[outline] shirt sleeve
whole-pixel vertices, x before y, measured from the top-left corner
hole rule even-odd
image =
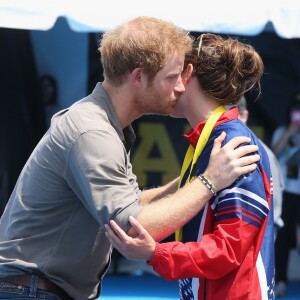
[[[170,280],[197,277],[211,279],[216,279],[222,277],[241,265],[246,255],[255,255],[259,241],[262,237],[263,228],[269,212],[269,208],[267,199],[266,188],[263,177],[259,168],[241,180],[232,187],[224,190],[218,194],[214,201],[208,205],[208,214],[212,215],[214,219],[214,223],[211,233],[204,234],[200,241],[183,243],[177,242],[173,242],[162,244],[157,244],[153,258],[147,263],[158,273],[164,278]]]
[[[141,209],[139,203],[140,191],[137,184],[136,179],[132,172],[129,156],[120,140],[113,135],[105,131],[95,130],[91,130],[79,136],[69,153],[66,175],[66,179],[70,187],[74,192],[86,208],[101,225],[107,223],[110,219],[114,219],[123,229],[128,230],[130,226],[128,222],[129,215],[137,216]]]

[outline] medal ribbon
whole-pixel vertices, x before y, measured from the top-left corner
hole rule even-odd
[[[191,144],[186,153],[182,167],[180,175],[179,183],[178,188],[180,188],[183,177],[190,167],[189,175],[187,179],[185,184],[190,182],[190,177],[195,164],[202,152],[208,140],[215,125],[219,118],[226,110],[223,105],[215,109],[210,116],[207,121],[200,135],[195,149]],[[175,231],[175,237],[176,241],[180,241],[182,237],[182,227]]]

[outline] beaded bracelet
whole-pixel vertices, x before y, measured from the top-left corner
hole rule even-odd
[[[198,177],[202,182],[211,192],[215,197],[216,195],[216,191],[213,186],[211,182],[209,181],[207,177],[206,177],[202,174],[201,173]]]

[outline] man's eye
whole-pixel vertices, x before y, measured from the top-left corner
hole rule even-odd
[[[180,75],[181,74],[178,75],[177,73],[176,75],[172,75],[168,77],[171,79],[177,79]]]

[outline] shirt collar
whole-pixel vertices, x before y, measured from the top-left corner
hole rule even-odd
[[[107,93],[100,82],[98,82],[92,92],[92,96],[97,102],[105,111],[107,115],[108,119],[110,123],[114,128],[117,132],[127,151],[128,152],[129,152],[136,138],[136,137],[135,133],[131,124],[123,129],[122,128],[118,118],[115,110]]]
[[[200,122],[194,130],[193,127],[190,131],[183,135],[190,143],[195,149],[200,135],[207,121],[208,120],[203,120],[205,121]],[[226,111],[221,115],[219,119],[216,123],[214,127],[214,128],[223,123],[225,123],[231,120],[237,119],[238,117],[238,108],[236,107],[234,107]]]

